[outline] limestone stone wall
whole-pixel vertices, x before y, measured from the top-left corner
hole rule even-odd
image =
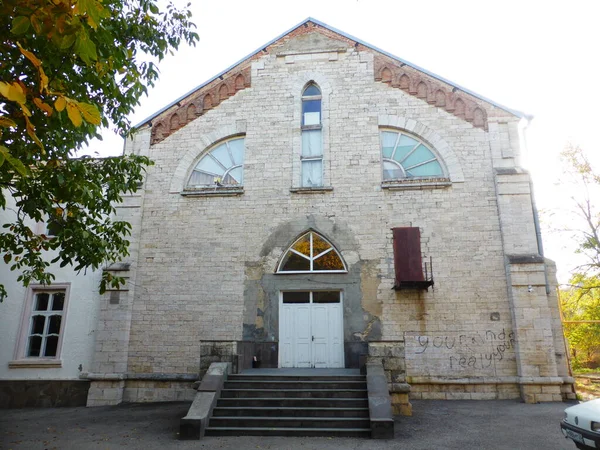
[[[137,243],[127,343],[126,371],[131,374],[148,372],[192,374],[201,370],[202,344],[209,341],[234,342],[245,339],[244,325],[252,324],[264,340],[278,341],[277,315],[265,316],[265,309],[276,308],[274,292],[291,276],[273,275],[280,256],[300,233],[310,227],[324,235],[338,248],[349,266],[341,287],[349,295],[345,321],[351,317],[353,332],[345,334],[346,346],[372,341],[402,342],[406,360],[388,361],[390,375],[401,370],[418,383],[440,383],[443,378],[501,379],[518,376],[518,340],[527,341],[529,334],[521,332],[513,314],[506,257],[510,253],[538,253],[527,182],[505,188],[502,170],[519,164],[518,118],[498,108],[489,106],[484,125],[475,126],[469,120],[393,84],[377,81],[373,53],[353,45],[315,47],[310,52],[288,40],[284,52],[271,51],[253,59],[249,85],[152,145],[131,146],[132,151],[145,153],[156,163],[148,171],[135,239]],[[442,157],[451,183],[432,185],[417,183],[396,187],[382,186],[380,127],[400,129],[426,140]],[[237,135],[245,135],[244,187],[233,195],[182,195],[190,170],[213,143]],[[301,93],[305,84],[315,81],[322,91],[324,190],[300,191]],[[391,227],[420,227],[423,256],[432,257],[435,287],[427,291],[393,291],[394,271]],[[548,315],[548,325],[528,348],[550,358],[554,351],[556,325]],[[332,285],[330,278],[308,277],[295,279],[308,290]],[[557,377],[556,360],[542,362],[555,368],[546,375]],[[518,202],[501,195],[523,194]],[[539,311],[548,309],[540,296]]]

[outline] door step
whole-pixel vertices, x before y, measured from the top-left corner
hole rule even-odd
[[[371,433],[366,382],[366,376],[322,375],[312,376],[290,375],[242,375],[229,375],[204,433],[208,436],[262,435],[269,436],[325,436],[370,437]]]
[[[350,437],[354,437],[369,438],[371,432],[370,428],[358,428],[354,429],[350,428],[345,429],[335,428],[286,428],[282,427],[278,428],[256,427],[214,427],[210,426],[206,428],[206,436],[300,436],[304,437],[309,436]]]

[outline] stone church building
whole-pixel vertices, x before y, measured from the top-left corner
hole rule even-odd
[[[527,117],[318,21],[309,18],[142,122],[124,151],[149,156],[154,162],[140,191],[118,206],[118,217],[133,224],[131,258],[106,268],[129,279],[123,289],[108,292],[89,305],[92,317],[89,362],[81,372],[59,375],[64,379],[84,379],[90,382],[87,405],[189,399],[194,393],[190,386],[212,361],[227,361],[238,371],[251,367],[360,368],[367,360],[382,359],[392,394],[410,390],[411,399],[523,399],[528,402],[559,401],[573,394],[557,305],[555,265],[544,257],[529,173],[520,167],[521,128]]]

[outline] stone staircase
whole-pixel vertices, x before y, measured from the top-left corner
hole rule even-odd
[[[229,376],[225,383],[206,429],[206,436],[249,435],[296,436],[327,436],[370,437],[371,433],[366,379],[365,375],[291,375],[240,374]]]

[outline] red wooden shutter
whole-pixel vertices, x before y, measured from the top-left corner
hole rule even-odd
[[[422,270],[421,248],[420,231],[418,227],[403,227],[401,228],[393,228],[393,243],[396,286],[401,282],[410,281],[408,282],[424,281],[423,268]]]

